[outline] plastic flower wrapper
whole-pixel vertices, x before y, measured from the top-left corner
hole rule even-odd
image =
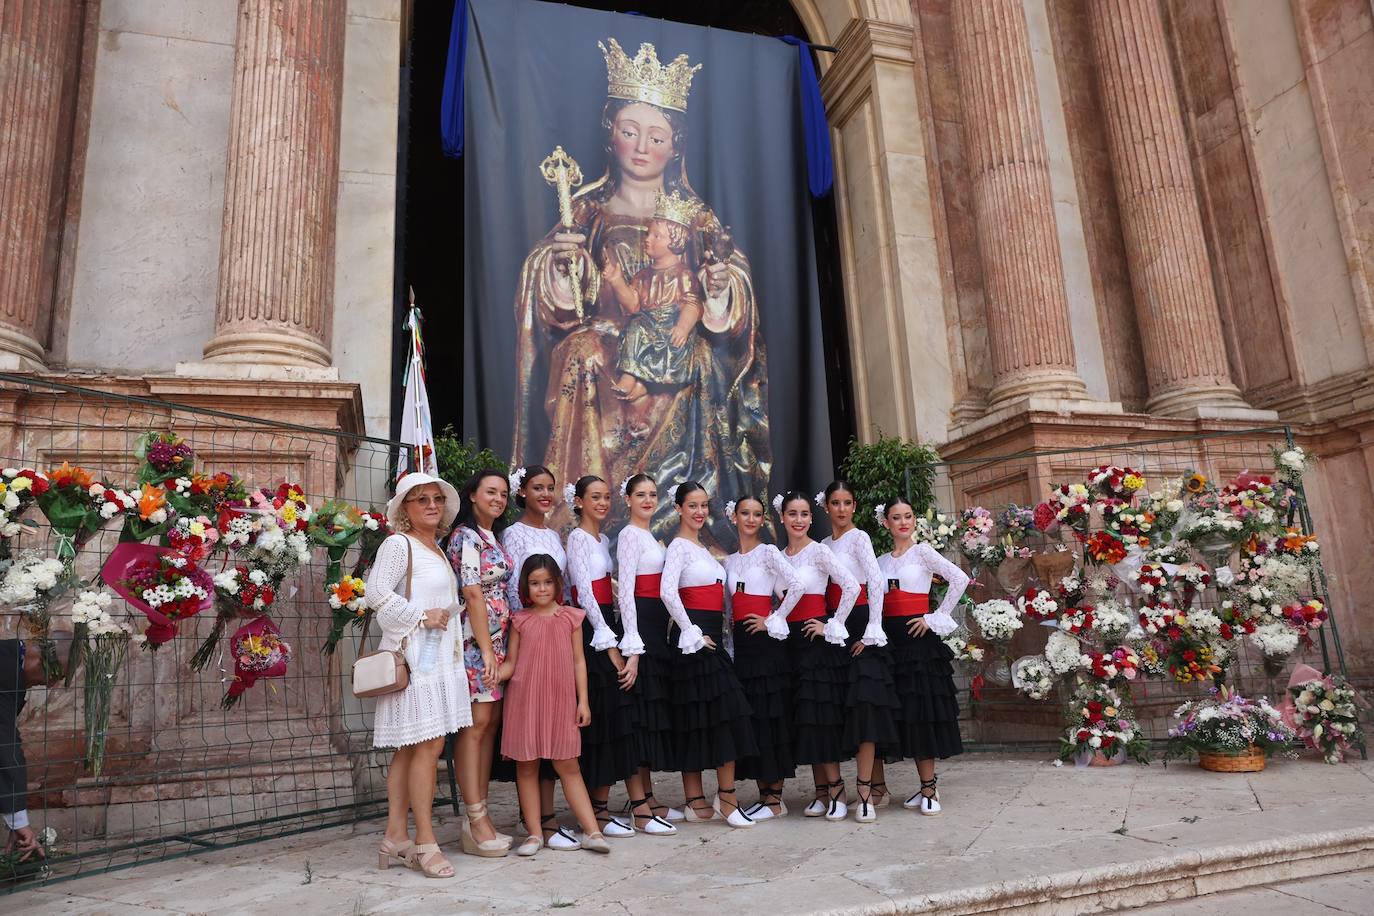
[[[177,635],[180,622],[208,608],[212,602],[213,582],[209,574],[172,549],[136,543],[117,544],[101,570],[101,578],[117,593],[148,618],[150,625],[145,631],[148,648],[154,650]]]
[[[306,531],[311,543],[325,548],[328,560],[325,582],[326,587],[339,582],[343,574],[342,565],[346,551],[361,539],[365,528],[365,517],[358,508],[341,500],[329,500],[322,505],[309,520]]]
[[[227,710],[237,705],[242,695],[260,679],[282,678],[286,675],[292,652],[291,646],[281,638],[280,631],[270,618],[261,616],[240,627],[228,641],[234,662],[234,671],[220,705]]]
[[[343,576],[338,582],[326,585],[325,590],[332,614],[331,627],[321,651],[326,655],[332,655],[348,626],[360,627],[367,613],[366,587],[363,579],[352,576]]]
[[[70,567],[78,551],[88,538],[102,527],[104,520],[100,512],[103,501],[104,486],[95,482],[88,471],[65,462],[62,466],[48,474],[49,486],[35,500],[58,538],[57,557]]]

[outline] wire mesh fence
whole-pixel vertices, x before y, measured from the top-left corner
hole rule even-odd
[[[348,690],[347,672],[358,647],[350,631],[333,655],[321,652],[334,617],[324,589],[330,556],[318,547],[282,584],[269,615],[294,651],[283,677],[260,680],[229,710],[221,703],[237,669],[222,639],[202,670],[193,670],[192,658],[216,624],[211,611],[183,620],[178,635],[154,651],[132,647],[113,676],[103,763],[97,776],[89,763],[87,665],[67,684],[30,688],[16,724],[28,765],[28,806],[33,826],[56,830],[47,878],[58,880],[374,817],[384,813],[386,754],[371,749],[370,701],[357,701]],[[251,488],[296,484],[311,507],[338,499],[364,510],[382,508],[388,497],[400,443],[22,377],[0,374],[0,464],[7,469],[82,469],[93,479],[137,492],[140,438],[150,431],[173,431],[194,453],[194,471],[237,475]],[[1276,427],[1201,438],[1175,439],[938,463],[936,505],[949,515],[976,504],[992,510],[1040,501],[1051,484],[1082,480],[1086,468],[1109,463],[1132,466],[1153,481],[1198,470],[1217,480],[1271,466],[1270,446],[1289,444],[1288,430]],[[1062,697],[1028,701],[986,667],[959,672],[966,739],[973,750],[1025,747],[1050,743],[1062,732]],[[1201,688],[1151,680],[1135,688],[1136,708],[1152,738],[1162,737],[1168,711]],[[75,553],[74,578],[92,584],[121,537],[120,515],[99,524]],[[1032,563],[1004,563],[996,570],[977,570],[976,596],[1017,595],[1037,578]],[[36,509],[29,510],[26,527],[8,541],[16,557],[28,550],[55,557],[63,541]],[[1230,678],[1247,690],[1278,696],[1286,680],[1269,672],[1249,647],[1243,646]],[[1308,655],[1326,669],[1342,669],[1335,619],[1319,631]],[[1046,631],[1027,626],[1012,645],[1012,658],[1042,651]],[[79,585],[52,604],[55,630],[70,629],[70,607]],[[0,610],[0,640],[22,636],[19,618],[10,607]],[[1308,532],[1312,521],[1300,499],[1292,504],[1290,523]],[[220,572],[234,562],[223,552],[209,559],[210,572]],[[360,550],[354,546],[343,555],[342,570],[354,570]],[[1327,598],[1319,566],[1310,591]],[[1210,588],[1202,601],[1216,604],[1217,591]],[[453,801],[441,790],[436,805]],[[1081,550],[1069,551],[1082,568]]]
[[[333,616],[323,588],[328,556],[317,548],[281,585],[269,613],[293,651],[284,677],[260,681],[229,711],[221,703],[236,666],[223,638],[203,671],[192,670],[189,659],[215,626],[216,613],[207,610],[181,623],[179,635],[154,651],[132,647],[114,676],[100,777],[93,776],[87,758],[84,675],[79,672],[69,686],[31,687],[18,718],[18,731],[27,760],[30,820],[37,829],[54,828],[57,839],[49,864],[53,878],[65,878],[372,816],[384,795],[384,758],[370,751],[370,706],[352,698],[344,678],[357,648],[348,634],[332,656],[321,653]],[[384,507],[397,453],[396,443],[19,377],[0,376],[0,464],[51,472],[66,463],[94,479],[137,494],[138,440],[149,431],[174,431],[194,452],[195,472],[235,474],[250,488],[297,484],[312,507],[337,498],[365,510]],[[120,540],[122,519],[116,515],[86,537],[75,557],[75,585],[52,603],[53,629],[68,630],[71,605],[83,582],[96,586],[102,564]],[[32,524],[9,541],[14,554],[58,555],[61,538],[35,509],[26,514]],[[17,614],[6,613],[0,623],[0,638],[24,637]],[[206,562],[212,575],[234,565],[227,552]],[[344,556],[343,569],[352,570],[359,547]],[[148,623],[132,612],[139,630]]]
[[[934,508],[956,521],[963,510],[983,506],[995,519],[1010,506],[1035,507],[1055,486],[1082,483],[1092,469],[1106,465],[1133,469],[1146,479],[1142,493],[1167,484],[1177,492],[1189,475],[1197,474],[1220,485],[1244,473],[1274,475],[1276,453],[1293,448],[1292,432],[1284,425],[1197,435],[945,461],[911,468],[907,476],[934,471]],[[981,662],[956,665],[965,740],[977,750],[1056,743],[1064,731],[1070,679],[1059,683],[1045,699],[1031,700],[1012,683],[1016,662],[1044,652],[1052,628],[1028,621],[1011,642],[1005,658],[994,652]],[[969,636],[978,630],[968,618],[971,604],[1000,597],[1014,603],[1030,589],[1047,587],[1053,593],[1066,574],[1084,581],[1095,575],[1108,579],[1108,588],[1096,597],[1114,600],[1134,617],[1146,599],[1125,571],[1138,567],[1142,556],[1114,568],[1091,561],[1081,541],[1104,528],[1102,516],[1094,514],[1077,539],[1065,528],[1052,536],[1033,532],[1015,544],[1032,557],[1009,556],[995,567],[973,564],[952,545],[945,552],[974,576],[969,598],[955,615]],[[1266,658],[1250,639],[1238,637],[1227,644],[1234,655],[1223,681],[1246,696],[1265,696],[1276,704],[1285,698],[1290,672],[1304,662],[1325,672],[1346,673],[1337,619],[1348,609],[1338,609],[1284,662]],[[1130,685],[1131,703],[1144,735],[1157,744],[1166,739],[1174,708],[1216,686],[1214,681],[1181,683],[1170,677],[1146,678],[1142,673]],[[1214,580],[1192,598],[1192,606],[1218,612],[1229,593],[1215,579],[1215,572],[1239,561],[1234,544],[1206,552],[1175,542],[1189,560],[1206,567]],[[1282,523],[1305,535],[1316,534],[1301,484],[1282,510]],[[1301,596],[1315,598],[1332,608],[1325,570],[1319,560],[1308,564]]]

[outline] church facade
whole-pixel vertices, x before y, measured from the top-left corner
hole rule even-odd
[[[1212,435],[1283,424],[1319,459],[1309,490],[1352,668],[1374,671],[1374,627],[1362,602],[1374,581],[1374,185],[1374,8],[1359,0],[796,0],[790,4],[818,53],[835,159],[835,198],[855,423],[863,440],[882,432],[932,442],[950,460],[1150,438]],[[385,437],[391,434],[395,316],[400,71],[414,0],[4,0],[0,9],[0,368],[101,388]],[[1015,500],[1041,496],[1030,479]]]

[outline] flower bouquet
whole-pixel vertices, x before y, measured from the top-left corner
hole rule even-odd
[[[1119,538],[1107,531],[1103,530],[1094,532],[1085,542],[1085,552],[1087,556],[1100,565],[1112,566],[1125,560],[1128,554],[1127,547]]]
[[[1128,501],[1133,498],[1134,494],[1145,486],[1145,481],[1142,475],[1130,468],[1112,465],[1102,465],[1090,470],[1086,480],[1086,485],[1106,497]]]
[[[355,578],[364,578],[371,566],[383,541],[392,533],[385,515],[372,510],[363,513],[364,528],[359,544],[359,555],[352,574]],[[936,545],[936,550],[943,550],[947,545],[947,540],[945,544]]]
[[[996,650],[999,663],[990,665],[986,675],[996,683],[1003,684],[1010,682],[1010,671],[1008,655],[1011,640],[1024,624],[1020,612],[1016,606],[1003,599],[993,599],[975,605],[971,612],[981,634]]]
[[[39,650],[45,683],[51,683],[63,676],[63,667],[58,657],[56,645],[50,637],[51,619],[50,603],[68,586],[64,577],[67,567],[61,560],[41,556],[31,552],[22,553],[14,559],[0,584],[0,602],[11,606],[19,616],[24,627],[34,639]]]
[[[1070,528],[1078,540],[1082,541],[1086,539],[1091,516],[1090,493],[1087,487],[1082,484],[1065,484],[1052,489],[1049,497],[1045,503],[1054,514],[1053,523]],[[1040,525],[1044,515],[1038,507],[1036,508],[1037,527],[1049,534],[1049,529]]]
[[[184,556],[171,549],[136,543],[117,544],[101,570],[101,579],[147,617],[150,623],[145,632],[147,648],[154,650],[176,636],[180,622],[206,609],[212,602],[213,583],[210,574],[197,566]]]
[[[1072,607],[1066,608],[1058,621],[1059,628],[1078,638],[1086,638],[1094,628],[1095,620],[1095,609],[1093,605],[1082,604]]]
[[[1304,602],[1290,604],[1284,607],[1282,611],[1284,617],[1298,634],[1301,644],[1307,648],[1312,648],[1311,632],[1321,627],[1329,615],[1322,601],[1313,598]]]
[[[1285,706],[1286,719],[1294,726],[1297,737],[1308,747],[1320,751],[1328,764],[1339,764],[1350,753],[1352,746],[1363,746],[1364,738],[1358,722],[1356,706],[1357,695],[1346,680],[1338,675],[1323,677],[1307,666],[1300,666],[1294,677],[1312,675],[1289,687],[1290,703]]]
[[[1049,591],[1039,588],[1029,587],[1024,594],[1017,599],[1017,606],[1021,613],[1030,619],[1042,622],[1053,621],[1058,617],[1060,609],[1059,603]]]
[[[311,542],[325,548],[328,560],[325,582],[326,587],[336,584],[342,576],[342,564],[346,551],[361,539],[366,524],[370,521],[375,525],[375,520],[364,516],[359,509],[341,500],[329,500],[309,519],[306,531]]]
[[[1136,572],[1133,579],[1136,590],[1145,596],[1147,601],[1168,598],[1173,578],[1167,570],[1161,565],[1150,563],[1143,563]]]
[[[1077,672],[1090,665],[1091,659],[1089,655],[1085,654],[1078,639],[1064,630],[1055,630],[1048,638],[1043,655],[1055,675],[1062,676]]]
[[[1182,603],[1185,609],[1191,607],[1199,596],[1212,584],[1213,578],[1209,569],[1205,565],[1191,562],[1187,562],[1178,566],[1173,577],[1174,582],[1181,593]]]
[[[1017,661],[1012,670],[1012,684],[1026,697],[1033,700],[1043,700],[1053,692],[1056,681],[1052,668],[1043,656],[1028,656]]]
[[[1148,744],[1140,733],[1137,724],[1130,716],[1120,693],[1107,684],[1080,680],[1069,705],[1069,724],[1061,741],[1060,760],[1074,759],[1078,766],[1110,766],[1121,762],[1128,756],[1140,763],[1148,764]]]
[[[1094,605],[1092,629],[1096,636],[1108,644],[1119,642],[1124,639],[1135,622],[1134,618],[1122,604],[1110,598],[1102,598]]]
[[[119,542],[144,542],[164,536],[175,522],[177,513],[169,503],[167,491],[159,484],[144,483],[136,494],[124,494],[133,504],[124,509],[125,523],[119,537]],[[119,491],[106,494],[107,506],[111,495],[115,496],[115,501],[124,504]]]
[[[1284,620],[1275,620],[1257,624],[1249,634],[1250,643],[1262,653],[1265,674],[1271,677],[1280,676],[1288,659],[1297,649],[1301,641],[1300,632]]]
[[[161,485],[179,476],[190,476],[195,457],[193,449],[183,438],[170,431],[148,431],[136,440],[134,454],[142,463],[138,471],[138,483],[143,484],[154,484]]]
[[[1106,683],[1124,687],[1126,682],[1135,680],[1140,668],[1140,658],[1134,650],[1125,646],[1118,646],[1100,653],[1089,654],[1090,663],[1089,670],[1093,677]]]
[[[221,701],[221,709],[232,709],[247,690],[259,679],[284,677],[292,654],[291,646],[281,638],[278,628],[267,616],[260,616],[237,630],[230,639],[229,644],[234,660],[235,672]]]
[[[98,591],[83,591],[74,603],[72,613],[74,623],[84,626],[90,641],[85,651],[84,720],[86,739],[84,763],[91,776],[98,778],[102,771],[110,713],[110,706],[116,678],[124,660],[131,637],[131,631],[126,624],[113,618],[108,610],[112,600],[109,594]]]
[[[994,568],[1000,565],[1006,555],[1005,548],[994,541],[996,523],[991,513],[983,507],[976,507],[965,510],[961,515],[958,530],[958,547],[972,565]]]
[[[353,576],[343,576],[338,582],[326,585],[325,589],[332,614],[331,628],[321,652],[326,655],[333,654],[347,627],[351,625],[356,628],[361,625],[368,607],[366,599],[364,580]]]
[[[1010,504],[998,515],[997,524],[999,532],[1005,537],[1010,538],[1013,543],[1019,544],[1024,542],[1036,528],[1034,521],[1034,507]]]
[[[79,466],[74,468],[65,461],[62,466],[48,474],[49,486],[36,496],[37,504],[58,537],[57,557],[69,566],[74,560],[77,552],[89,537],[101,528],[104,520],[101,515],[105,486],[95,482],[89,472]]]
[[[1300,447],[1295,446],[1292,448],[1281,450],[1276,447],[1271,447],[1277,473],[1279,478],[1288,486],[1295,489],[1301,485],[1302,478],[1308,465],[1313,459]]]
[[[21,519],[36,500],[50,485],[46,475],[29,468],[4,468],[0,473],[0,561],[10,557],[10,539],[21,533],[25,527],[36,527],[36,522]]]
[[[1255,772],[1263,769],[1267,755],[1287,748],[1296,736],[1293,729],[1284,722],[1279,712],[1263,698],[1251,700],[1222,686],[1209,696],[1184,703],[1173,714],[1178,724],[1170,729],[1166,759],[1197,755],[1202,768],[1222,772]]]

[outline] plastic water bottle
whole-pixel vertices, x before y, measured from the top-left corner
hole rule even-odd
[[[439,659],[441,644],[445,630],[441,628],[426,628],[422,631],[424,636],[417,669],[417,673],[427,673],[433,670]]]

